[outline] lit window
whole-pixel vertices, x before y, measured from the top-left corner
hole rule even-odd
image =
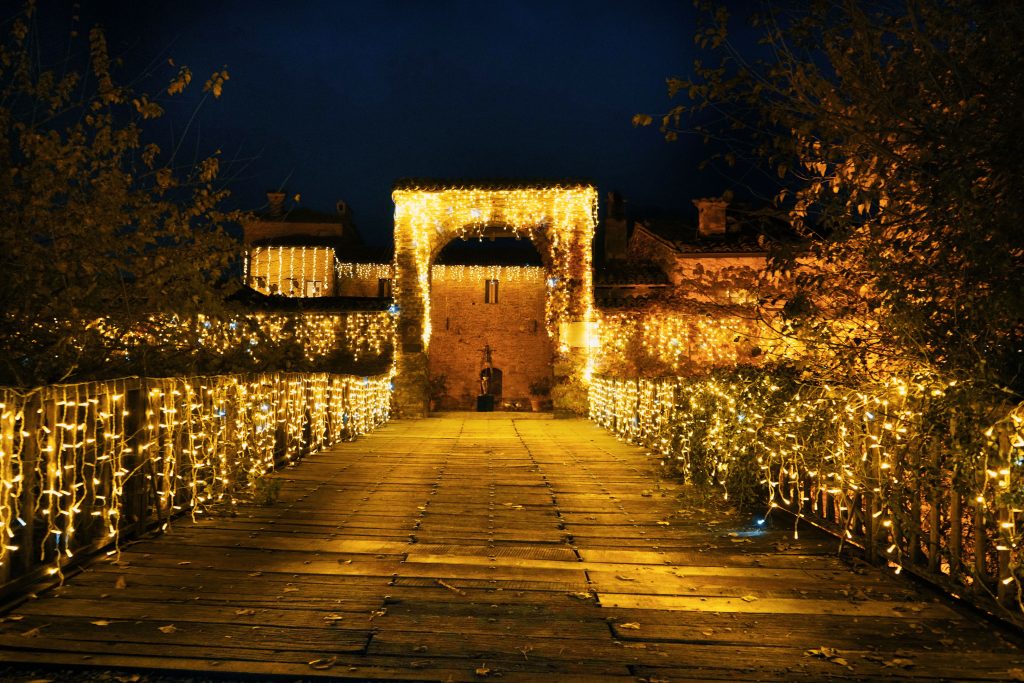
[[[485,293],[484,302],[490,304],[498,304],[498,279],[489,279],[485,281]]]

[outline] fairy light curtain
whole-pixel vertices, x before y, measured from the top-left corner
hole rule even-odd
[[[591,245],[596,224],[597,194],[593,185],[576,183],[531,185],[527,184],[494,188],[475,186],[448,186],[408,183],[396,188],[392,195],[395,205],[395,296],[403,318],[401,335],[403,344],[413,343],[419,337],[425,350],[430,340],[430,300],[431,262],[443,246],[453,239],[479,236],[486,228],[498,226],[534,242],[545,263],[547,273],[546,322],[548,333],[557,340],[559,323],[593,319]]]

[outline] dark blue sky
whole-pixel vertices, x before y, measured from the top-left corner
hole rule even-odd
[[[382,243],[389,240],[392,220],[391,183],[398,178],[581,178],[596,181],[602,194],[617,188],[634,204],[691,210],[690,199],[721,191],[726,185],[710,172],[702,176],[696,168],[704,153],[694,140],[667,144],[654,129],[635,129],[630,122],[634,112],[658,113],[669,107],[664,78],[688,71],[692,61],[694,12],[689,1],[637,0],[626,2],[410,2],[268,2],[248,1],[84,3],[83,21],[100,20],[108,30],[112,52],[124,57],[126,77],[169,57],[192,68],[198,87],[213,70],[225,64],[232,76],[220,101],[205,103],[191,129],[190,144],[220,146],[226,159],[244,160],[232,168],[231,187],[240,206],[254,210],[264,203],[263,191],[281,186],[302,196],[302,205],[331,211],[339,198],[348,202],[367,241]],[[182,102],[161,125],[172,123],[179,132],[193,112],[191,100]]]

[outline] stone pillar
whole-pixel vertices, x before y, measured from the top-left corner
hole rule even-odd
[[[425,317],[425,302],[421,299],[419,287],[419,275],[413,253],[408,249],[396,252],[394,294],[399,316],[396,329],[396,371],[394,397],[398,415],[402,418],[424,418],[428,412],[428,370],[427,355],[423,340]]]

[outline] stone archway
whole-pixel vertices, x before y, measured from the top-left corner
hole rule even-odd
[[[396,365],[395,396],[400,415],[415,417],[427,414],[427,356],[430,340],[430,267],[441,248],[454,237],[473,237],[497,230],[532,240],[548,270],[545,315],[545,324],[559,356],[555,374],[563,389],[553,395],[556,409],[573,409],[571,386],[583,386],[587,378],[589,357],[586,346],[577,347],[571,338],[593,321],[592,242],[596,226],[597,192],[593,185],[578,182],[544,183],[459,184],[434,181],[403,181],[396,184],[391,195],[395,204],[395,279],[393,292],[399,318],[396,328]]]

